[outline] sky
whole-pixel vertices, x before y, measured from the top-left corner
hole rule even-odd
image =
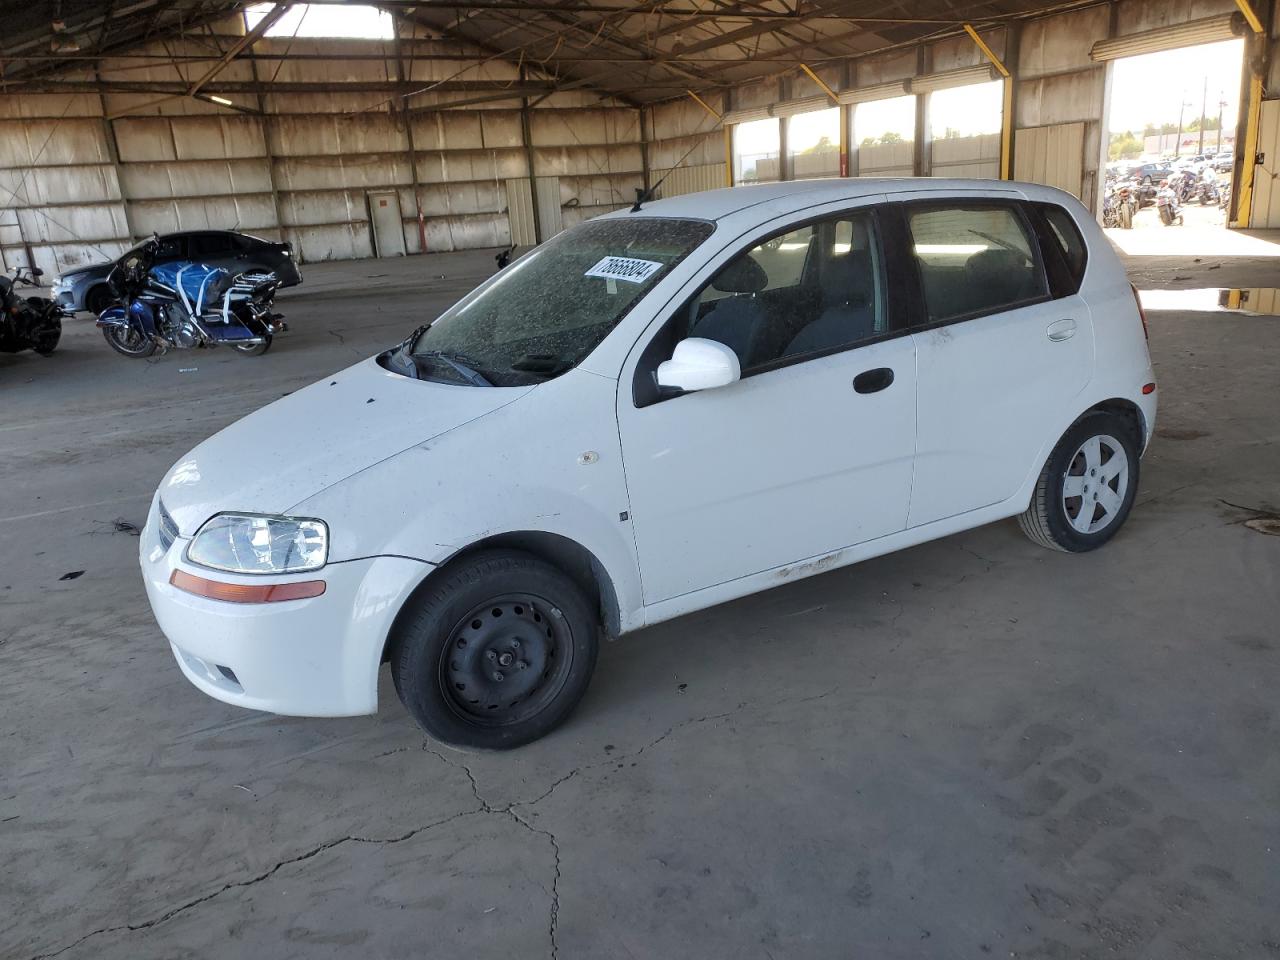
[[[1180,103],[1189,103],[1184,112],[1184,124],[1199,116],[1207,78],[1206,116],[1216,117],[1220,99],[1227,101],[1223,111],[1224,128],[1232,127],[1237,115],[1241,74],[1242,38],[1218,43],[1122,59],[1114,64],[1109,130],[1114,133],[1131,130],[1140,136],[1145,123],[1178,122]]]

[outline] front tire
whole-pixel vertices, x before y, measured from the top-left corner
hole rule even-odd
[[[1127,518],[1136,494],[1139,475],[1139,442],[1129,421],[1114,414],[1099,411],[1087,414],[1069,429],[1050,455],[1040,475],[1028,508],[1019,518],[1020,527],[1031,540],[1047,548],[1067,552],[1085,552],[1100,547],[1113,537]]]
[[[139,332],[130,326],[109,325],[102,328],[103,334],[108,344],[117,352],[125,356],[133,358],[145,358],[151,356],[156,350],[156,344],[153,339]]]
[[[501,750],[522,746],[551,732],[569,716],[587,688],[597,657],[599,626],[590,604],[576,584],[559,569],[530,554],[513,550],[482,551],[455,563],[423,591],[401,615],[393,632],[391,667],[396,689],[407,710],[428,734],[448,744],[466,748]]]

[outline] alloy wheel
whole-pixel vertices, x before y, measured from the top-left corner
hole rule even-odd
[[[1129,477],[1128,457],[1121,443],[1111,435],[1098,435],[1088,439],[1080,446],[1072,457],[1062,484],[1062,505],[1068,522],[1075,531],[1084,534],[1097,533],[1109,526],[1121,512],[1128,489]]]

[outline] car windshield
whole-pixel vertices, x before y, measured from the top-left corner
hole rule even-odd
[[[587,356],[654,285],[712,233],[713,225],[705,221],[638,217],[588,221],[563,232],[507,267],[488,285],[463,300],[411,338],[410,350],[419,376],[473,384],[518,385],[542,381],[567,371]]]

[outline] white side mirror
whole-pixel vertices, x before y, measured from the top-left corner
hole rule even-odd
[[[741,373],[739,360],[735,352],[728,346],[715,340],[699,338],[688,338],[677,343],[671,359],[663,362],[656,368],[658,386],[688,391],[696,391],[725,386],[740,379]]]

